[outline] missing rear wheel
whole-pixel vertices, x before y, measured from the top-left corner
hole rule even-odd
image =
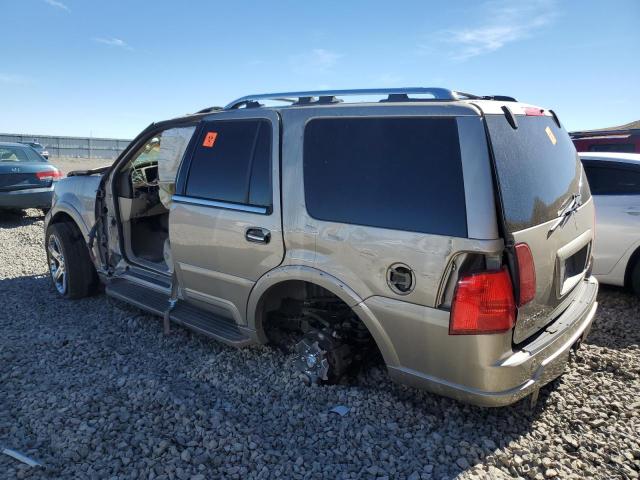
[[[305,334],[295,347],[296,354],[295,367],[299,372],[300,380],[309,385],[314,384],[327,383],[331,384],[339,382],[348,369],[352,362],[351,348],[337,337],[334,331],[312,329]]]

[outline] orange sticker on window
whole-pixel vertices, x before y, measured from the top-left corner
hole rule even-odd
[[[217,138],[217,132],[209,131],[206,135],[203,142],[202,146],[205,147],[209,148],[213,147],[214,144]]]

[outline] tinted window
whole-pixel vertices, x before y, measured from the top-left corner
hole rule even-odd
[[[628,144],[618,143],[616,144],[594,144],[589,146],[589,151],[596,152],[616,152],[635,153],[635,144]]]
[[[204,123],[191,164],[186,186],[186,195],[206,199],[261,206],[271,206],[271,142],[272,132],[270,123],[265,120],[231,120],[208,122]]]
[[[457,123],[453,118],[341,118],[312,120],[306,126],[304,140],[304,177],[306,206],[310,215],[318,219],[353,224],[462,237],[467,235],[465,201]]]
[[[583,202],[588,198],[588,187],[581,188],[582,169],[574,146],[565,130],[557,126],[552,117],[542,116],[517,116],[518,128],[514,130],[507,121],[505,115],[487,115],[486,120],[490,135],[501,193],[503,212],[507,229],[513,232],[546,222],[557,217],[559,211],[569,196],[574,193],[583,193]]]
[[[584,162],[585,169],[591,190],[592,194],[597,195],[619,195],[640,194],[640,169],[610,162]]]

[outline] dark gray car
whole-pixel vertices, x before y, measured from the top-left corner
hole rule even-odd
[[[18,143],[10,143],[0,142],[0,209],[7,208],[17,209],[28,208],[40,208],[48,210],[51,205],[55,183],[62,177],[61,171],[52,165],[29,146]]]
[[[22,144],[29,146],[34,149],[37,153],[43,157],[48,160],[49,158],[49,153],[46,149],[46,148],[36,141],[28,142],[24,141],[26,142],[19,142]]]

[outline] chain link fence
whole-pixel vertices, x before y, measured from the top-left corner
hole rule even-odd
[[[74,158],[114,160],[132,140],[126,139],[100,138],[90,137],[75,137],[22,134],[12,134],[0,133],[0,142],[37,142],[43,145],[49,153],[50,157],[57,158]]]

